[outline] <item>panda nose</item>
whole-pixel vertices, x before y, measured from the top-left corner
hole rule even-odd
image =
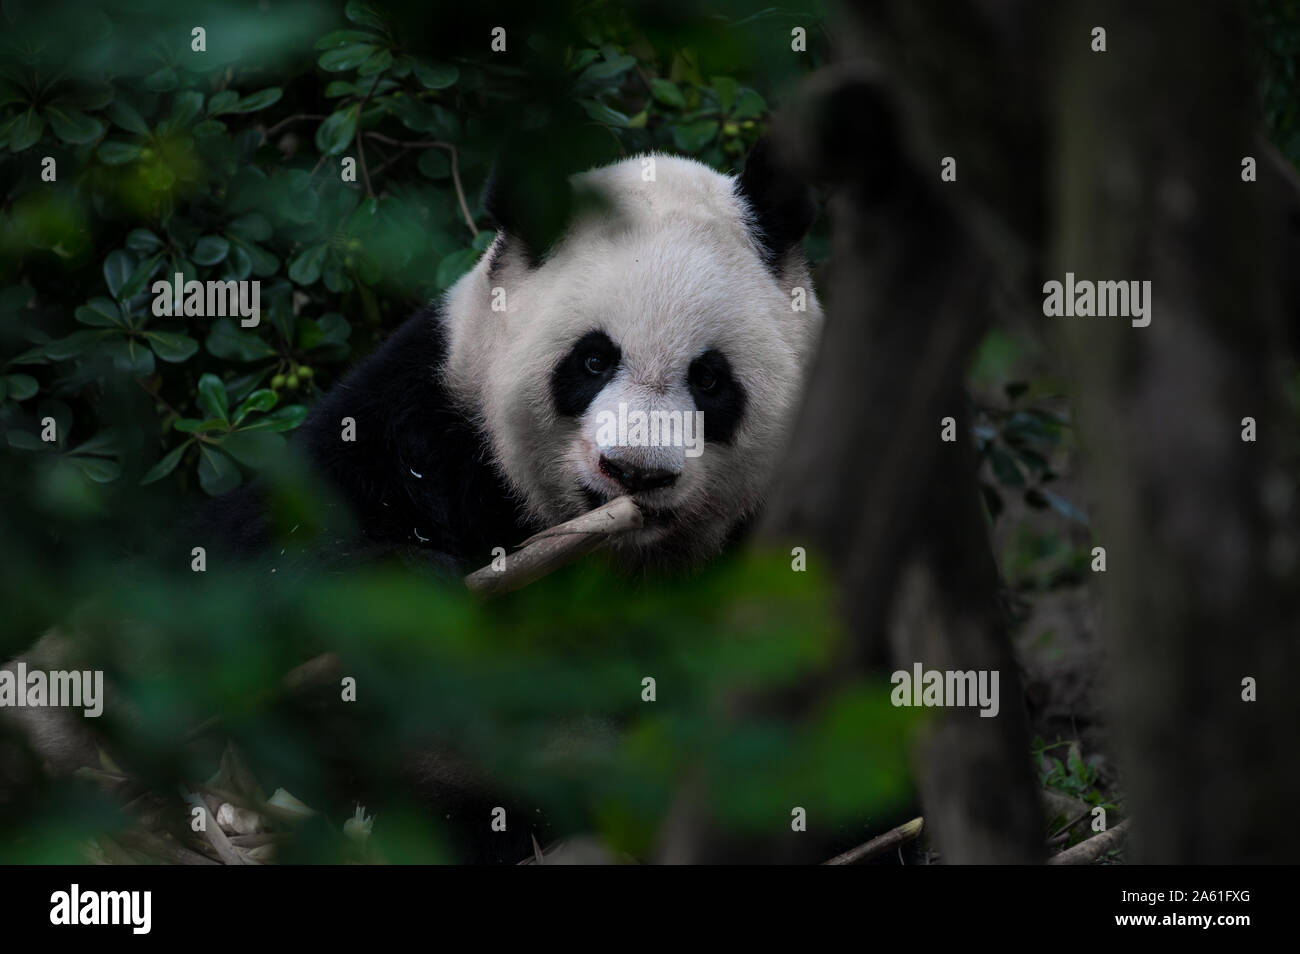
[[[618,464],[602,454],[599,464],[601,472],[618,483],[630,492],[646,491],[668,487],[674,484],[678,477],[678,473],[662,469],[647,469],[625,464]]]

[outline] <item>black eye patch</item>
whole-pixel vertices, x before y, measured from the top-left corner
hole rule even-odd
[[[591,331],[578,340],[555,369],[551,378],[551,393],[557,412],[564,416],[575,417],[581,415],[616,373],[622,352],[603,331]]]
[[[704,438],[706,442],[728,444],[733,440],[747,406],[747,395],[742,385],[735,377],[727,358],[718,350],[710,349],[694,360],[688,370],[687,383],[698,410],[704,413]]]

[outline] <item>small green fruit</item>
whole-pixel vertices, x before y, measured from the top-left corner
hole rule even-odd
[[[284,387],[286,382],[286,377],[282,374],[275,374],[271,380],[271,388],[274,390],[278,390]]]
[[[298,376],[296,374],[292,374],[287,377],[286,382],[287,387],[291,390],[297,390],[300,384]]]

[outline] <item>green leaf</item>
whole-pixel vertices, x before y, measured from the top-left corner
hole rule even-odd
[[[215,265],[225,260],[230,250],[230,244],[228,240],[218,235],[205,235],[198,239],[193,248],[191,258],[197,264],[205,266]]]
[[[44,119],[31,107],[21,116],[12,128],[9,139],[9,148],[14,152],[21,152],[39,140],[44,130]]]
[[[186,442],[179,445],[168,453],[144,474],[140,482],[141,486],[155,482],[170,474],[177,466],[190,443]]]
[[[246,362],[275,357],[277,351],[254,333],[237,328],[233,318],[219,318],[213,321],[212,328],[205,343],[206,350],[215,357],[225,360]]]
[[[96,111],[104,108],[115,98],[116,90],[111,83],[93,80],[81,86],[69,95],[69,99],[79,107],[84,110]]]
[[[471,248],[459,250],[443,258],[439,264],[435,276],[435,284],[439,290],[444,290],[450,286],[463,275],[471,269],[478,259],[480,253]]]
[[[755,119],[767,112],[767,105],[763,97],[753,90],[745,87],[740,91],[738,99],[732,112],[732,117],[736,119]]]
[[[174,94],[172,113],[168,118],[168,128],[174,130],[182,128],[190,124],[202,111],[204,98],[203,93],[193,90],[188,90]]]
[[[318,128],[315,135],[315,142],[318,149],[326,155],[334,155],[342,152],[352,140],[356,131],[357,111],[355,107],[350,107],[330,115]]]
[[[226,89],[213,94],[208,101],[207,110],[207,115],[213,117],[227,113],[232,112],[239,100],[239,93],[234,90]]]
[[[122,443],[120,433],[111,429],[99,432],[73,449],[68,453],[95,456],[116,456],[120,454],[122,449]]]
[[[322,53],[318,60],[318,65],[324,70],[331,72],[338,72],[353,69],[365,62],[378,51],[378,47],[371,43],[360,43],[341,47]]]
[[[447,140],[455,140],[459,135],[460,123],[456,114],[437,104],[426,103],[410,98],[401,98],[390,101],[389,105],[393,112],[409,130],[430,133],[437,138]]]
[[[315,50],[327,50],[347,45],[359,43],[374,43],[378,38],[371,33],[355,30],[345,30],[332,31],[320,38],[315,44]]]
[[[234,111],[241,114],[260,110],[268,107],[279,101],[282,96],[282,89],[278,87],[271,87],[249,95],[240,99],[237,107]]]
[[[579,101],[588,116],[597,122],[617,128],[627,128],[630,118],[625,114],[606,105],[598,100],[584,99]]]
[[[199,408],[210,418],[216,418],[224,421],[228,421],[228,402],[226,389],[220,378],[212,373],[206,373],[199,379],[197,402]]]
[[[35,395],[38,390],[38,383],[36,379],[28,375],[22,374],[9,374],[3,378],[9,398],[21,402]]]
[[[447,64],[421,64],[417,63],[414,68],[415,76],[422,86],[431,90],[439,90],[452,86],[459,79],[459,69],[455,65]]]
[[[272,227],[265,215],[254,212],[240,216],[229,223],[226,227],[227,233],[247,241],[264,241],[270,239],[272,232]]]
[[[241,245],[235,245],[231,249],[224,278],[230,280],[242,281],[247,279],[252,269],[252,263],[251,258]]]
[[[115,461],[99,457],[77,456],[73,455],[66,458],[69,462],[77,467],[88,478],[98,483],[108,483],[118,478],[121,473],[121,466]]]
[[[54,360],[62,360],[83,354],[113,332],[100,330],[81,330],[73,333],[63,338],[50,342],[43,347],[43,351],[46,356]]]
[[[240,430],[231,434],[222,441],[220,447],[239,462],[251,468],[260,469],[274,461],[285,449],[285,440],[276,432],[265,430]]]
[[[995,475],[1000,483],[1006,486],[1021,487],[1025,485],[1025,478],[1014,458],[1004,449],[994,446],[989,451],[990,462]]]
[[[393,60],[391,52],[386,49],[380,49],[359,66],[358,71],[358,76],[374,76],[383,72],[392,66]]]
[[[120,165],[134,160],[140,156],[142,146],[113,140],[106,140],[97,147],[96,154],[100,160],[109,165]]]
[[[151,331],[146,331],[145,336],[157,357],[169,363],[182,363],[198,351],[198,342],[185,334],[169,332]]]
[[[739,88],[738,82],[733,78],[726,76],[715,76],[710,79],[714,90],[718,98],[721,110],[724,114],[728,113],[737,99]]]
[[[580,75],[577,82],[590,87],[608,84],[612,80],[621,76],[636,65],[636,58],[629,55],[620,55],[604,61],[593,63]]]
[[[309,409],[303,405],[288,405],[276,409],[264,417],[255,420],[251,423],[241,428],[241,432],[268,430],[279,432],[291,430],[299,426],[309,413]]]
[[[385,26],[384,21],[380,13],[373,8],[356,0],[349,0],[345,7],[345,14],[350,21],[379,30],[383,30]]]
[[[162,259],[162,255],[158,254],[141,262],[135,269],[120,290],[121,298],[125,301],[140,293],[154,273]]]
[[[196,123],[190,132],[196,137],[211,137],[225,134],[227,130],[227,126],[223,122],[213,119],[208,119]]]
[[[252,272],[262,277],[269,277],[275,275],[280,269],[280,260],[274,255],[258,244],[237,240],[235,249],[250,260]]]
[[[44,112],[53,132],[63,141],[73,144],[85,144],[98,138],[104,133],[104,125],[100,120],[91,117],[74,108],[64,108],[51,105],[45,107]]]
[[[654,77],[651,81],[651,90],[653,98],[664,105],[679,109],[686,109],[685,98],[676,84],[668,80]]]
[[[199,443],[200,458],[198,472],[199,482],[204,491],[211,496],[218,496],[236,488],[242,483],[242,477],[235,463],[221,451]]]
[[[442,179],[450,176],[450,159],[445,150],[438,148],[430,148],[423,151],[417,163],[420,172],[431,179]]]
[[[145,88],[154,92],[165,92],[176,88],[180,79],[174,69],[169,66],[164,66],[145,77],[142,82]]]
[[[22,430],[11,428],[7,434],[7,443],[12,447],[23,450],[36,451],[51,446],[40,440],[37,436]]]
[[[289,264],[288,277],[294,282],[300,285],[310,285],[319,280],[328,250],[328,245],[322,244],[311,246],[299,252]]]
[[[35,298],[35,290],[28,284],[18,284],[7,287],[0,292],[0,316],[16,315],[28,308]]]
[[[74,312],[74,316],[80,323],[94,327],[109,328],[124,328],[125,324],[118,306],[113,300],[102,297],[91,298],[87,304],[77,307]]]
[[[719,122],[712,120],[702,120],[691,123],[672,127],[673,140],[678,149],[684,152],[691,153],[698,152],[710,143],[716,136],[719,129]]]
[[[325,314],[319,319],[318,324],[326,343],[336,344],[344,342],[350,337],[351,325],[344,316],[338,313],[331,312]]]
[[[143,253],[151,253],[161,248],[163,243],[153,232],[140,228],[131,231],[126,238],[126,247],[132,251]]]
[[[141,341],[132,337],[122,336],[109,340],[103,348],[103,352],[112,358],[115,368],[128,374],[145,375],[152,373],[155,369],[154,353]]]
[[[278,395],[271,389],[259,389],[254,391],[239,405],[234,418],[234,423],[239,424],[251,411],[265,412],[271,410],[278,401]]]
[[[103,266],[103,272],[107,286],[114,298],[121,298],[121,291],[134,271],[136,266],[134,258],[126,252],[121,250],[115,250],[108,255]]]
[[[1017,443],[1035,443],[1047,446],[1053,446],[1059,443],[1062,435],[1061,423],[1046,413],[1032,409],[1028,411],[1016,411],[1003,426],[1003,433],[1008,442]]]
[[[119,97],[107,107],[106,114],[111,121],[120,127],[130,132],[140,135],[148,135],[150,127],[138,111],[132,106]]]

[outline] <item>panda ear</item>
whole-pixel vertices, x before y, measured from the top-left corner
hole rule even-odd
[[[789,250],[803,239],[815,218],[816,208],[810,187],[790,170],[789,164],[779,153],[772,139],[764,135],[757,141],[748,155],[743,172],[736,181],[735,191],[748,204],[753,216],[753,232],[765,263],[771,268],[776,268]]]
[[[572,190],[563,172],[545,163],[518,161],[502,156],[494,164],[485,184],[482,196],[482,206],[505,237],[506,244],[521,249],[530,267],[537,266],[562,232],[571,215],[573,201]]]

